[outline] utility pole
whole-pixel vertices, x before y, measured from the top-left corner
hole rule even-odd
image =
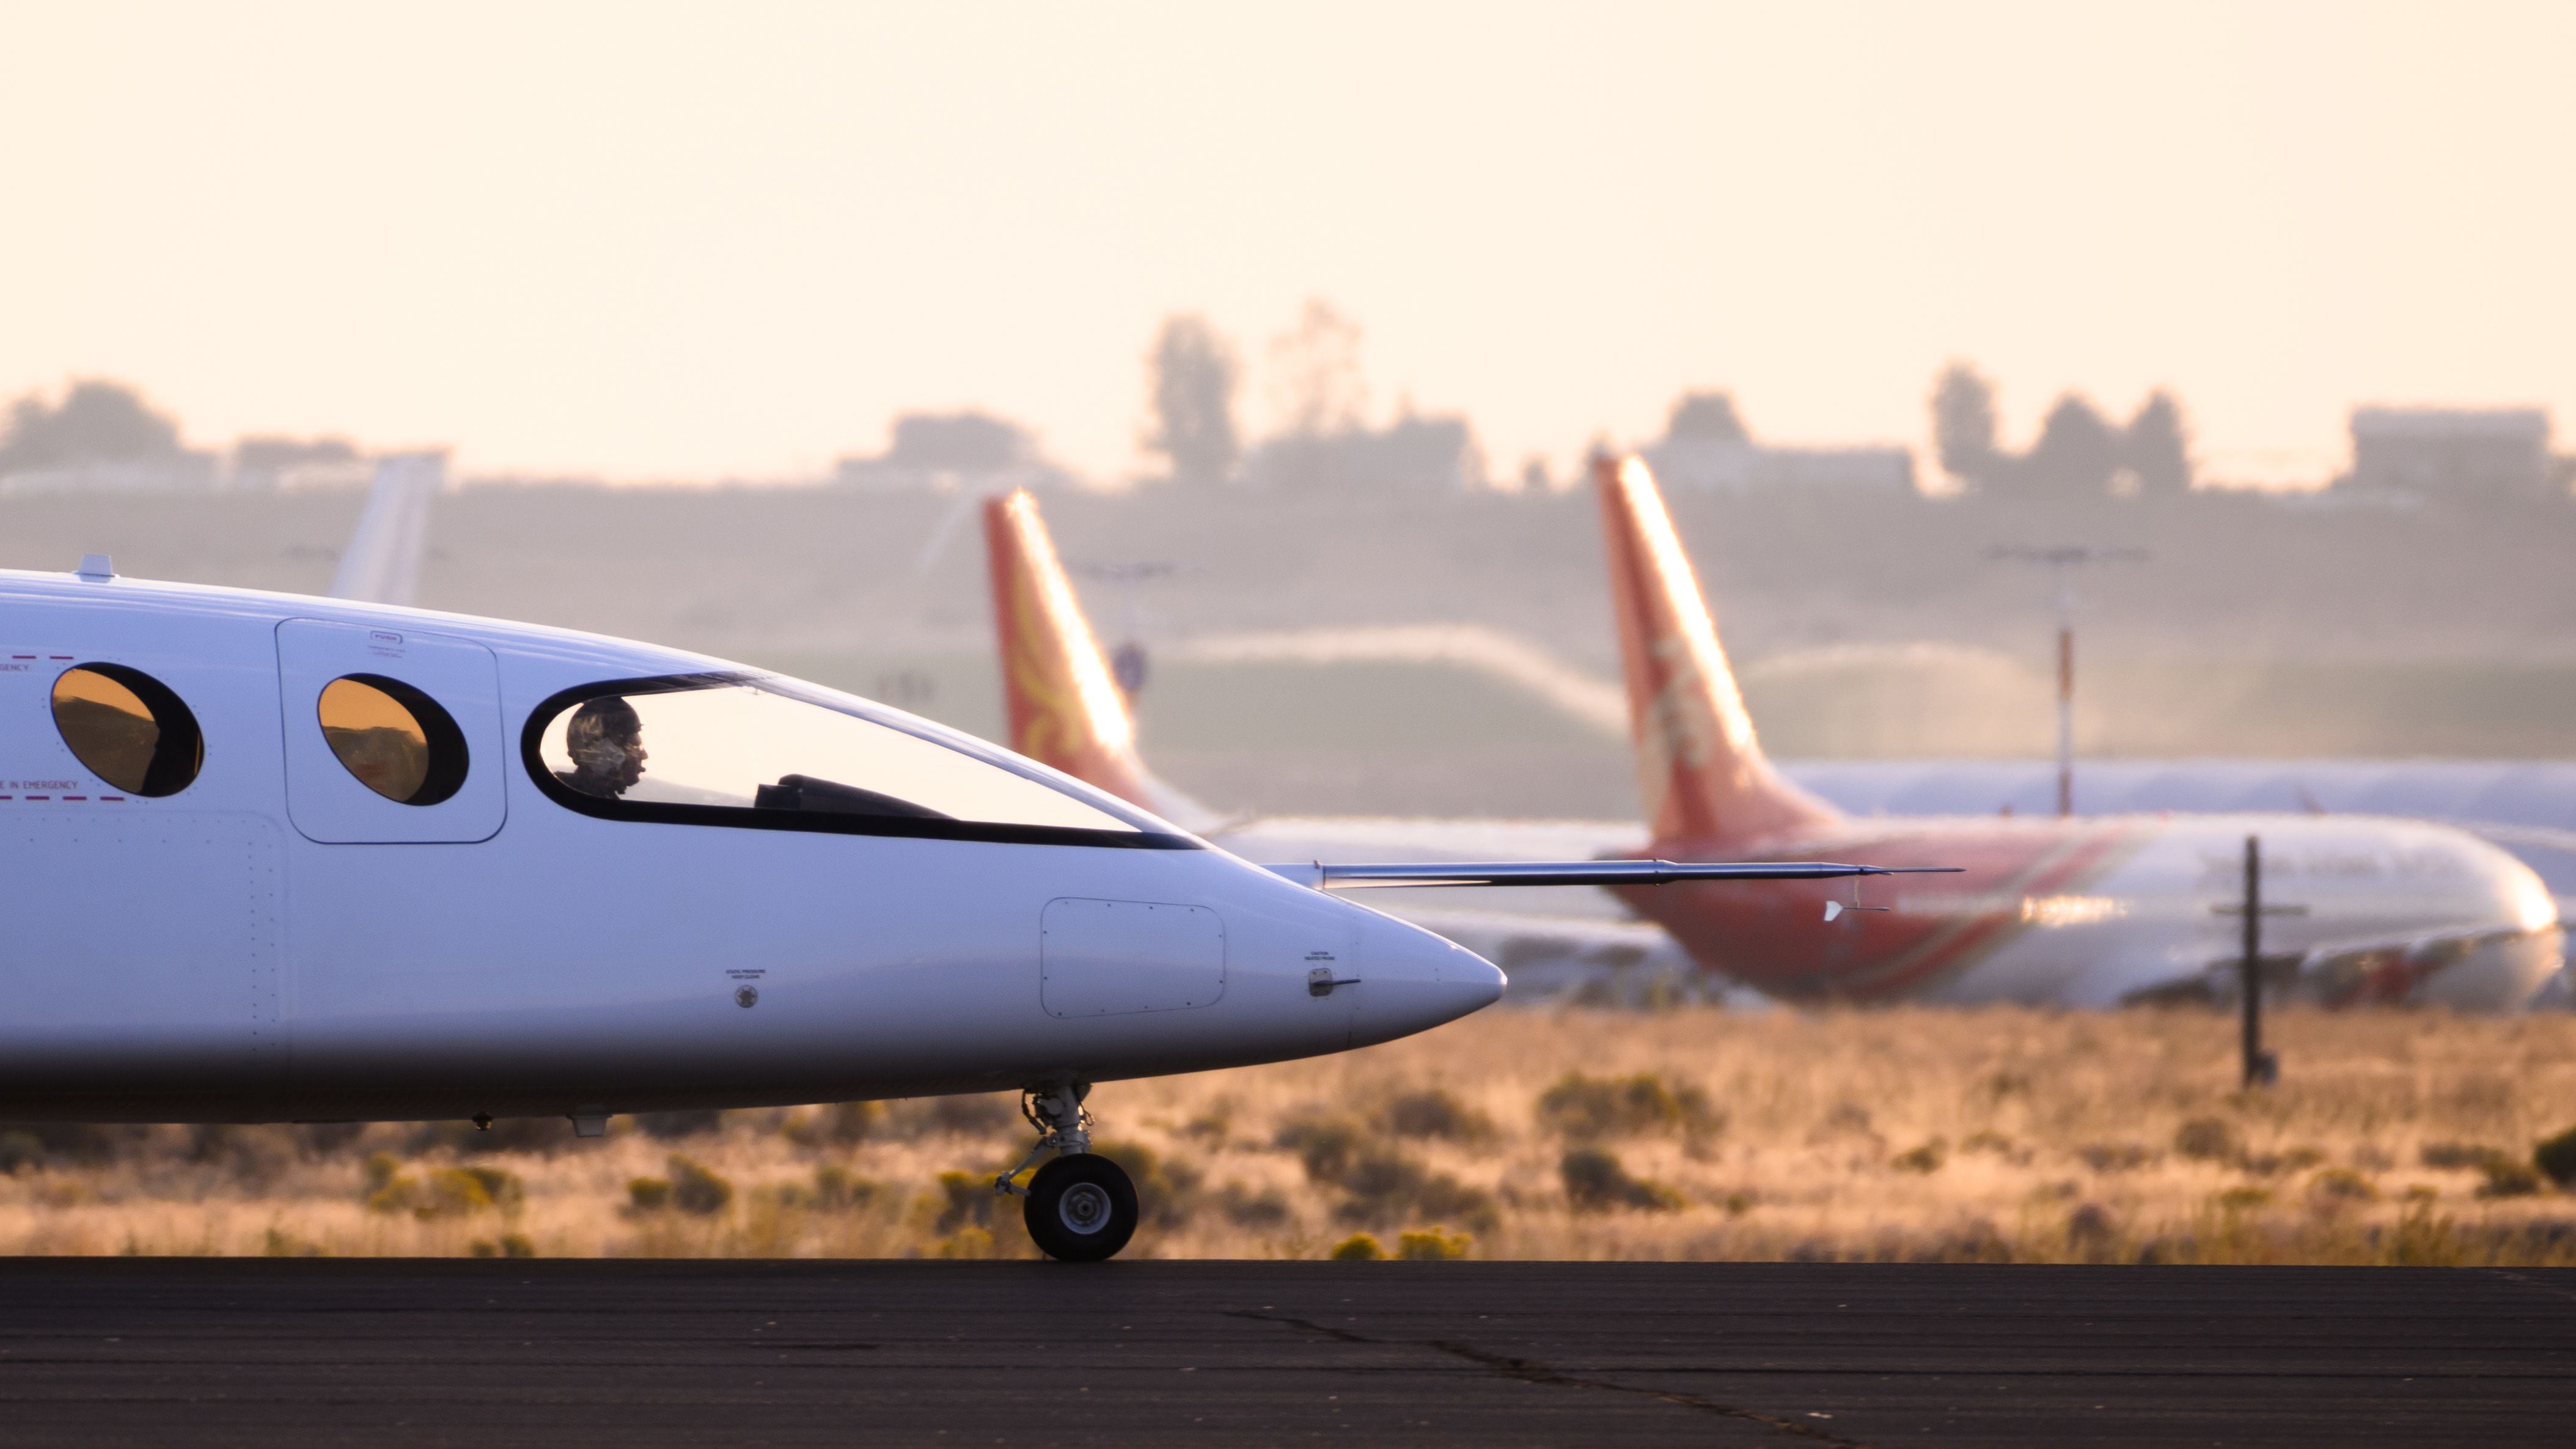
[[[2258,1085],[2271,1085],[2278,1080],[2277,1056],[2262,1047],[2261,1006],[2261,925],[2264,915],[2305,915],[2306,905],[2263,905],[2261,893],[2261,853],[2259,837],[2250,835],[2245,839],[2243,903],[2213,907],[2213,913],[2241,915],[2241,950],[2239,972],[2242,1087],[2249,1090]]]
[[[2147,556],[2143,549],[2070,545],[2053,547],[1999,546],[1989,551],[1989,556],[2046,564],[2053,568],[2056,578],[2057,646],[2056,754],[2057,760],[2057,812],[2061,818],[2072,815],[2074,732],[2073,701],[2075,667],[2073,567],[2085,564],[2119,561],[2143,561]]]

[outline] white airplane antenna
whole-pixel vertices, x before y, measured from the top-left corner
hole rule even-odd
[[[427,541],[428,514],[432,498],[446,485],[446,454],[442,451],[390,454],[378,460],[367,503],[343,553],[329,592],[335,598],[402,606],[413,604]]]

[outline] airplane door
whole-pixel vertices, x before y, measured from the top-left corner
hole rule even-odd
[[[276,630],[285,739],[288,814],[298,833],[322,843],[466,843],[490,839],[505,823],[504,745],[496,661],[490,651],[476,642],[437,634],[307,619],[285,621]]]

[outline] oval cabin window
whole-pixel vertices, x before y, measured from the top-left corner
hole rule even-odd
[[[336,758],[356,779],[384,798],[412,806],[432,806],[453,797],[467,778],[468,754],[464,736],[447,711],[421,690],[385,676],[358,674],[336,679],[321,691],[318,710],[320,726]]]
[[[55,682],[51,697],[52,714],[61,738],[82,765],[101,780],[127,794],[148,797],[168,796],[184,789],[195,780],[203,764],[203,738],[194,715],[174,691],[144,672],[119,665],[87,662],[64,672]]]

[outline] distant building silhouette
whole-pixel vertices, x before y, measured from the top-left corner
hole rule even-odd
[[[1762,445],[1753,440],[1730,395],[1720,392],[1688,392],[1674,404],[1664,437],[1639,450],[1662,484],[1675,490],[1749,491],[1779,489],[1853,490],[1904,493],[1916,490],[1916,474],[1912,451],[1902,446],[1794,447]]]
[[[2354,457],[2351,471],[2335,480],[2336,491],[2360,494],[2409,494],[2430,499],[2538,499],[2564,490],[2549,450],[2551,426],[2547,411],[2536,408],[2466,409],[2374,406],[2354,409],[2349,423]]]
[[[1322,432],[1292,432],[1262,441],[1245,460],[1244,475],[1248,486],[1275,489],[1341,489],[1408,492],[1456,492],[1488,487],[1485,458],[1469,424],[1463,417],[1419,415],[1407,411],[1383,430],[1357,426]]]
[[[376,463],[345,439],[327,437],[305,440],[284,437],[256,436],[240,438],[233,449],[228,487],[242,491],[295,490],[319,487],[364,487],[372,479]]]
[[[1034,437],[1019,424],[975,410],[952,413],[906,413],[893,420],[891,445],[883,455],[845,457],[837,461],[832,480],[838,486],[879,490],[996,491],[1022,487],[1041,489],[1068,486],[1076,481],[1070,473],[1040,457]]]

